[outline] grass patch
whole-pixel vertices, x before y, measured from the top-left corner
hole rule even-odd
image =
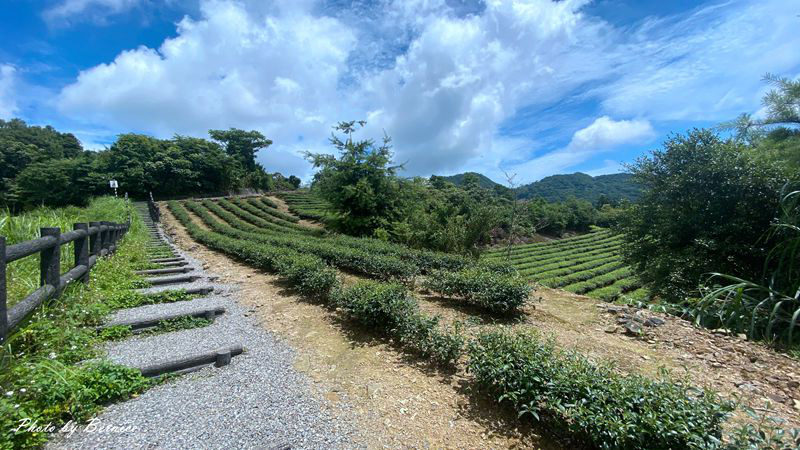
[[[70,215],[69,222],[96,219],[120,221],[130,211],[134,222],[113,257],[100,259],[90,273],[89,284],[75,283],[68,286],[62,296],[43,305],[11,336],[0,352],[0,448],[27,448],[41,446],[47,439],[47,433],[22,430],[15,431],[26,419],[58,427],[70,420],[85,421],[99,412],[104,404],[129,398],[159,381],[145,378],[137,370],[114,364],[103,359],[98,350],[101,338],[95,330],[113,309],[123,306],[123,302],[107,301],[111,299],[139,298],[132,290],[140,278],[134,274],[134,270],[147,262],[145,244],[148,238],[146,230],[131,206],[120,199],[103,199],[93,201],[89,209],[93,211],[100,205],[105,205],[106,215],[92,216],[95,212]],[[42,226],[64,226],[64,223],[37,223]],[[19,279],[10,277],[12,288]],[[91,358],[91,363],[80,363]]]

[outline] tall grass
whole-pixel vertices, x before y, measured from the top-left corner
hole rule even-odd
[[[88,207],[82,208],[72,206],[58,209],[43,207],[15,216],[7,210],[0,210],[0,236],[6,236],[6,246],[41,237],[39,231],[43,227],[58,227],[64,232],[72,230],[73,224],[94,221],[109,221],[121,223],[127,221],[130,214],[135,214],[130,204],[123,199],[111,197],[99,197],[92,200]],[[32,255],[9,264],[7,268],[8,296],[8,307],[14,304],[39,287],[39,257]],[[73,254],[73,243],[61,247],[61,267],[62,273],[70,269],[74,263]]]
[[[790,345],[800,342],[800,190],[782,193],[780,219],[773,226],[767,238],[773,242],[777,242],[766,258],[764,276],[757,282],[719,273],[712,273],[707,284],[716,283],[716,287],[710,288],[695,308],[694,314],[698,322],[713,325],[720,325],[733,330],[746,332],[749,338],[780,342]]]

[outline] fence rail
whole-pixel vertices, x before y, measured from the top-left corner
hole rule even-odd
[[[89,279],[88,275],[98,258],[113,253],[117,247],[117,243],[130,228],[130,222],[123,224],[108,222],[75,223],[72,231],[62,233],[60,228],[40,228],[40,238],[7,246],[5,237],[0,235],[0,343],[4,343],[10,333],[18,327],[21,322],[46,300],[60,296],[66,286],[76,280],[87,283]],[[6,268],[8,263],[39,253],[40,257],[40,287],[10,308],[7,307],[7,285]],[[74,267],[62,275],[60,271],[61,246],[74,242]]]
[[[149,192],[148,204],[148,208],[150,217],[153,222],[160,222],[160,212],[154,200],[152,192]]]

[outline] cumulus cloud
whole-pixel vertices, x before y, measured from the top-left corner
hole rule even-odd
[[[10,119],[18,110],[14,89],[15,87],[16,70],[13,66],[6,64],[0,64],[0,119]]]
[[[144,47],[123,52],[112,61],[81,72],[76,82],[63,89],[58,100],[62,111],[76,114],[95,122],[111,124],[120,129],[149,131],[165,137],[174,133],[204,135],[208,129],[233,127],[259,129],[276,142],[276,147],[293,146],[299,142],[323,143],[330,129],[331,120],[344,114],[346,103],[337,92],[338,78],[345,70],[347,55],[354,42],[353,34],[332,18],[293,14],[254,19],[240,3],[210,1],[203,4],[201,21],[185,18],[178,24],[178,37],[166,40],[158,50]]]
[[[598,118],[589,125],[575,132],[567,146],[561,149],[537,156],[524,163],[513,166],[513,172],[520,174],[524,181],[532,181],[554,173],[558,173],[583,162],[596,155],[610,151],[623,146],[646,143],[652,140],[656,134],[650,123],[646,120],[614,120],[607,116],[603,116]],[[610,166],[606,161],[606,167]]]
[[[624,30],[582,12],[588,0],[494,0],[454,9],[446,0],[389,0],[346,8],[340,3],[308,0],[279,2],[201,0],[199,16],[178,22],[176,37],[165,40],[160,47],[125,50],[112,61],[86,70],[57,97],[61,112],[116,130],[203,135],[210,128],[256,128],[276,142],[261,160],[276,170],[310,172],[298,154],[303,150],[326,151],[330,126],[340,120],[367,118],[366,136],[379,137],[384,131],[394,138],[397,161],[406,163],[407,175],[450,173],[469,168],[498,177],[504,169],[526,170],[521,176],[528,180],[571,167],[598,152],[645,140],[654,133],[650,122],[680,119],[724,120],[758,106],[760,71],[778,72],[800,65],[789,2],[776,0],[748,3],[726,3],[670,18],[652,19]],[[573,135],[570,142],[541,142],[539,135],[507,136],[498,131],[524,107],[530,119],[549,124],[546,128],[565,127],[547,109],[567,99],[597,105],[591,116],[602,116]],[[91,0],[66,0],[81,5]]]
[[[67,24],[77,20],[85,19],[87,18],[96,22],[102,22],[109,16],[127,11],[142,3],[142,0],[63,0],[50,8],[43,11],[43,18],[51,24]]]

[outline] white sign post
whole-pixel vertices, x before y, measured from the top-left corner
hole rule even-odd
[[[116,198],[117,196],[117,192],[118,184],[117,180],[112,179],[111,181],[110,179],[110,187],[114,189],[114,194]]]

